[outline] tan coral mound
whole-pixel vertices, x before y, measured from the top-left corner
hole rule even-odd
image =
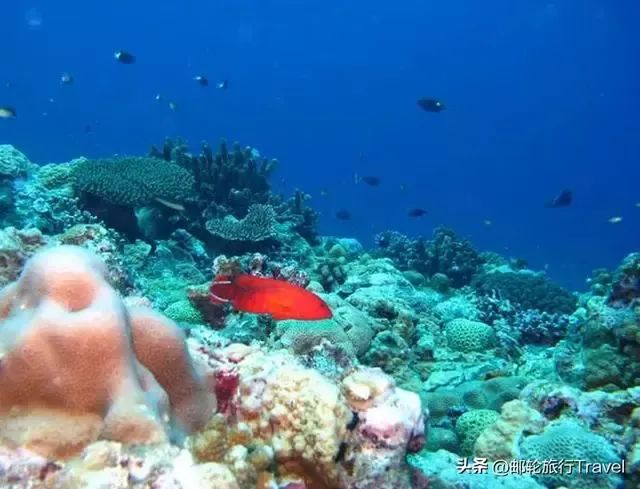
[[[164,441],[173,428],[192,430],[202,426],[215,409],[215,399],[205,389],[192,364],[181,333],[171,321],[148,310],[137,308],[127,309],[121,299],[105,280],[105,265],[85,250],[71,246],[62,246],[40,252],[29,261],[18,281],[0,291],[0,432],[1,439],[53,458],[68,457],[99,438],[129,443],[150,443]]]

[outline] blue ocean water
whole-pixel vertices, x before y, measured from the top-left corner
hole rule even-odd
[[[203,138],[214,142],[222,136],[256,147],[266,156],[280,159],[276,187],[288,192],[298,187],[313,195],[313,206],[322,213],[321,232],[356,237],[370,245],[376,232],[391,228],[412,235],[430,235],[434,227],[444,225],[471,239],[478,248],[520,257],[568,287],[581,288],[593,267],[614,266],[640,243],[640,164],[640,62],[639,6],[637,2],[596,0],[448,1],[406,0],[402,2],[363,1],[267,0],[92,2],[70,0],[30,2],[15,0],[3,3],[3,38],[0,47],[0,105],[14,105],[19,114],[16,120],[0,120],[0,143],[12,143],[36,162],[64,161],[82,155],[93,157],[127,153],[143,154],[166,136],[182,136],[196,148]],[[567,209],[547,209],[542,205],[566,186],[574,190],[575,203]],[[440,114],[426,113],[415,102],[421,96],[439,97],[448,108]],[[116,64],[112,53],[122,48],[138,56],[134,65]],[[381,177],[378,188],[354,183],[354,173]],[[424,207],[430,214],[412,221],[406,214],[410,207]],[[204,88],[192,81],[199,73],[210,78],[211,86]],[[348,221],[336,220],[334,213],[347,208],[354,217]],[[62,72],[73,74],[74,85],[61,85]],[[216,90],[213,83],[228,78],[229,90]],[[619,224],[607,222],[613,216],[624,217]],[[168,108],[169,99],[178,106],[175,112]]]

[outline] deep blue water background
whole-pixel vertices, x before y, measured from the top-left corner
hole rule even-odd
[[[356,237],[371,245],[375,233],[387,229],[428,236],[436,225],[450,226],[481,248],[527,259],[533,268],[546,268],[551,277],[572,288],[583,288],[585,278],[594,267],[614,267],[625,254],[640,247],[640,163],[640,31],[640,8],[635,0],[537,0],[451,1],[309,0],[131,1],[15,0],[2,4],[3,29],[0,47],[0,105],[15,105],[20,116],[15,121],[0,120],[0,142],[11,142],[36,162],[64,161],[80,155],[142,154],[169,135],[186,137],[195,150],[203,138],[215,142],[222,136],[256,147],[266,156],[281,160],[275,186],[288,192],[297,187],[313,194],[313,206],[322,212],[321,232]],[[566,186],[575,190],[575,204],[569,209],[546,210],[542,204]],[[435,96],[445,101],[448,110],[439,114],[423,113],[415,103],[420,96]],[[204,73],[212,82],[229,78],[229,91],[199,87],[191,78]],[[354,184],[354,172],[382,177],[379,189]],[[131,50],[139,60],[128,67],[114,62],[114,50]],[[422,220],[408,220],[406,210],[416,205],[428,209],[431,214]],[[157,92],[179,104],[177,113],[153,99]],[[345,207],[355,216],[350,222],[337,221],[332,214]],[[66,70],[76,78],[74,86],[62,86],[58,78]],[[606,222],[618,214],[625,219],[617,225]],[[320,189],[327,187],[331,195],[320,197]]]

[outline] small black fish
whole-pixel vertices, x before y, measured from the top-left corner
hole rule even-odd
[[[17,117],[17,113],[15,109],[15,108],[8,106],[0,106],[0,119],[13,119]]]
[[[216,85],[216,88],[220,89],[225,90],[228,88],[228,80],[224,80],[220,82],[219,81]]]
[[[93,132],[93,126],[90,124],[85,124],[83,130],[84,128],[84,133],[88,133],[86,134]]]
[[[359,416],[358,412],[354,411],[352,411],[352,419],[348,422],[346,426],[347,430],[352,431],[355,429],[359,421]]]
[[[422,109],[428,112],[439,112],[445,109],[445,105],[440,101],[434,98],[426,97],[418,99],[417,103]]]
[[[136,59],[136,56],[126,51],[116,51],[114,54],[115,59],[119,62],[123,64],[131,64],[135,63]]]
[[[408,217],[415,218],[421,217],[427,214],[427,210],[420,208],[413,208],[408,211]]]
[[[209,82],[207,78],[201,75],[197,75],[199,76],[194,77],[194,81],[195,81],[200,85],[204,87],[209,85]]]
[[[347,446],[346,442],[342,441],[339,446],[338,450],[334,458],[334,463],[339,463],[343,461],[345,457],[348,446]]]
[[[352,217],[351,213],[347,210],[343,209],[342,210],[338,210],[335,214],[336,218],[340,220],[350,220]]]
[[[569,189],[564,189],[553,199],[545,203],[545,207],[550,208],[556,208],[567,207],[571,205],[573,200],[573,192]]]
[[[60,82],[65,85],[69,85],[73,84],[74,80],[73,76],[70,74],[66,72],[62,74],[60,78]]]
[[[356,175],[356,183],[358,183],[361,181],[365,183],[370,186],[375,187],[379,186],[381,182],[380,178],[376,176],[360,176]]]

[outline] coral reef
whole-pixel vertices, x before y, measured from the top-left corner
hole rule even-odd
[[[469,284],[474,274],[478,272],[483,262],[482,257],[467,240],[460,240],[452,230],[444,228],[439,228],[434,231],[432,239],[428,241],[421,239],[413,240],[399,233],[387,231],[376,236],[376,242],[383,255],[392,258],[401,270],[415,270],[429,277],[438,274],[437,280],[442,281],[443,277],[455,287],[461,287]]]
[[[544,276],[527,272],[511,272],[501,273],[497,272],[481,274],[475,277],[472,286],[482,294],[490,294],[494,293],[522,309],[535,309],[550,313],[571,314],[576,308],[576,298],[569,292],[551,282]]]
[[[631,253],[616,270],[595,270],[584,293],[569,293],[519,260],[477,250],[449,229],[437,228],[429,239],[413,238],[391,231],[378,234],[376,250],[366,250],[356,239],[317,235],[317,214],[310,206],[309,196],[298,190],[288,197],[273,193],[270,180],[277,162],[262,157],[256,149],[222,142],[216,151],[204,142],[199,154],[191,154],[183,141],[168,141],[146,158],[79,159],[60,164],[34,165],[13,147],[0,146],[0,367],[0,486],[57,488],[242,489],[531,488],[636,487],[640,482],[640,328],[638,253]],[[287,281],[317,294],[331,307],[333,318],[321,321],[279,321],[211,302],[209,288],[213,277],[239,273]],[[526,469],[529,458],[625,462],[628,474],[497,474],[492,464],[501,459]],[[476,457],[488,459],[486,474],[462,470]],[[121,167],[129,179],[113,172]]]

